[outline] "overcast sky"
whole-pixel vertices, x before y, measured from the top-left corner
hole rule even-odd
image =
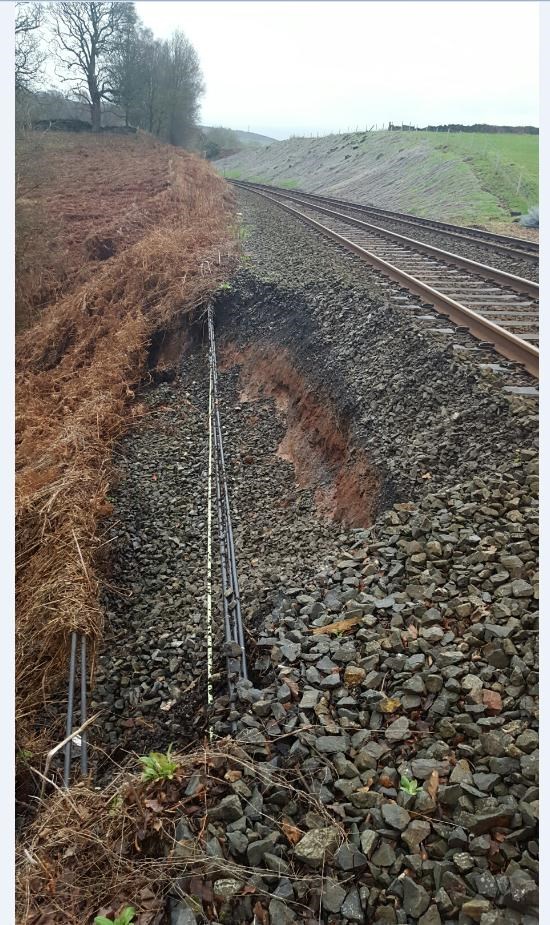
[[[201,113],[201,123],[254,131],[280,138],[293,134],[325,133],[393,121],[420,124],[454,122],[538,125],[538,2],[507,2],[500,0],[462,2],[393,0],[303,2],[208,0],[189,2],[145,0],[136,3],[137,12],[157,37],[166,37],[176,28],[182,29],[198,52],[206,84]]]

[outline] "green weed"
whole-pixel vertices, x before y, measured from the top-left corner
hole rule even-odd
[[[150,782],[162,780],[172,780],[175,772],[178,767],[177,762],[173,761],[171,757],[171,752],[172,746],[170,746],[166,754],[155,752],[151,752],[146,756],[140,756],[139,761],[143,764],[142,780],[146,782]]]
[[[97,916],[94,920],[94,925],[129,925],[133,921],[137,911],[132,907],[127,906],[123,910],[114,920],[103,916]]]
[[[403,775],[400,780],[400,789],[407,793],[411,795],[416,795],[418,788],[418,783],[415,778],[411,779]]]

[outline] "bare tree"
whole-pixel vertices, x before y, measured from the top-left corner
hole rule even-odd
[[[29,90],[40,74],[40,68],[46,56],[40,50],[38,31],[42,25],[44,8],[37,2],[23,2],[15,3],[15,85],[16,91]]]
[[[196,124],[199,108],[199,99],[204,90],[204,84],[197,53],[189,41],[181,31],[176,30],[167,44],[168,58],[167,88],[168,104],[168,122],[167,129],[168,139],[172,144],[181,145],[187,143]]]
[[[135,124],[176,145],[183,145],[190,142],[195,131],[199,105],[199,98],[204,89],[199,60],[196,51],[185,36],[178,30],[169,40],[155,40],[151,32],[138,27],[134,75],[130,81],[135,100],[132,113]]]
[[[110,101],[116,104],[123,110],[126,127],[130,124],[135,115],[143,89],[144,79],[141,69],[141,45],[145,31],[136,13],[132,3],[127,3],[125,14],[121,20],[119,38],[110,57],[109,74],[111,88],[108,92],[107,97]]]
[[[78,2],[71,0],[57,0],[50,9],[57,46],[57,57],[64,71],[63,79],[71,83],[73,89],[89,103],[91,114],[92,130],[96,132],[101,130],[101,100],[113,98],[111,57],[120,43],[124,24],[128,20],[129,8],[133,9],[133,4],[121,2],[104,2],[89,0]]]

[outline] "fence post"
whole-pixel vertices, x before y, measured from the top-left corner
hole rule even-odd
[[[516,195],[518,195],[520,190],[522,180],[523,166],[520,170],[517,187],[516,191]]]

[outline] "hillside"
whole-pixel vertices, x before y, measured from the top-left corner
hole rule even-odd
[[[228,178],[252,180],[332,195],[378,206],[466,224],[511,222],[515,213],[523,213],[538,202],[538,135],[413,132],[384,132],[333,135],[317,138],[295,138],[275,142],[265,148],[241,152],[216,162],[216,167]]]
[[[16,217],[17,318],[20,331],[17,341],[16,496],[17,578],[17,718],[19,747],[29,754],[42,749],[52,732],[41,712],[45,698],[66,681],[69,630],[87,632],[91,650],[101,635],[102,613],[98,602],[97,563],[100,545],[99,521],[107,512],[113,442],[136,412],[129,409],[135,389],[159,359],[154,340],[178,331],[183,319],[202,307],[233,266],[233,198],[228,188],[205,160],[141,134],[136,137],[53,135],[30,133],[18,139]]]

